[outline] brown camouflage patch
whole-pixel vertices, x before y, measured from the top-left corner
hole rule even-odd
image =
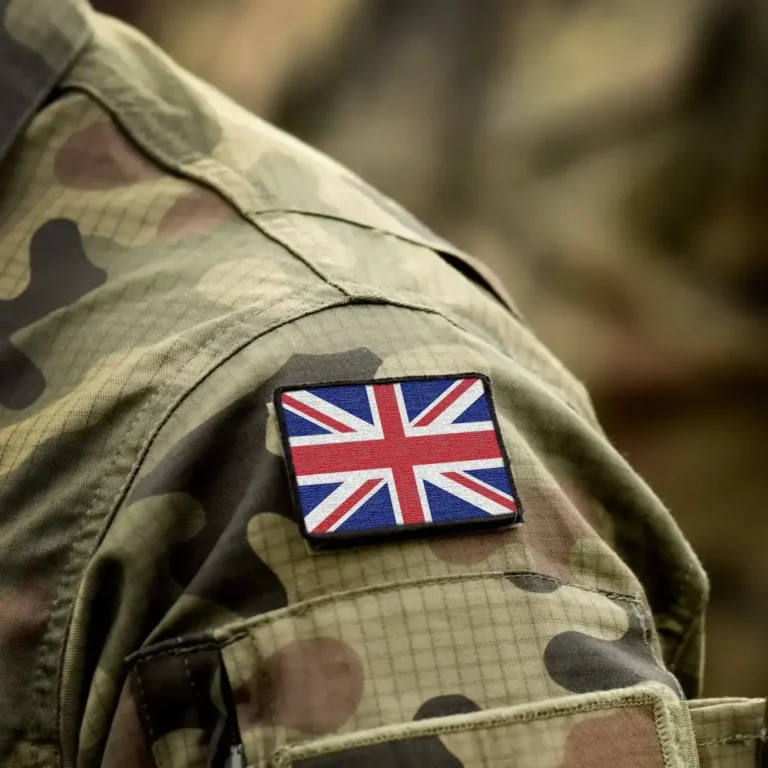
[[[595,532],[582,515],[580,510],[561,488],[556,487],[544,478],[536,482],[526,482],[523,476],[517,481],[526,514],[526,521],[518,533],[534,564],[534,568],[564,581],[581,581],[580,575],[573,572],[571,564],[571,555],[582,539],[598,538]]]
[[[257,678],[235,690],[235,700],[244,725],[252,725],[260,722],[292,728],[306,734],[320,735],[336,731],[355,713],[363,692],[363,667],[355,650],[348,645],[332,637],[318,637],[312,639],[292,641],[265,659]]]
[[[158,236],[162,238],[174,238],[191,237],[203,235],[225,222],[235,218],[236,214],[235,210],[217,194],[205,188],[197,188],[183,195],[174,203],[163,216],[158,225]]]
[[[428,540],[427,545],[436,557],[448,564],[468,566],[476,565],[485,561],[507,543],[509,534],[505,532],[490,532],[483,534],[466,535],[459,538],[439,538]]]
[[[117,708],[113,716],[103,758],[102,765],[112,768],[156,768],[156,764],[146,735],[139,716],[138,705],[130,686],[126,684],[118,701]]]
[[[568,735],[565,745],[565,755],[559,768],[585,768],[593,766],[610,766],[614,768],[658,768],[665,763],[661,750],[652,713],[641,709],[625,707],[608,716],[590,719],[575,724]]]
[[[128,142],[112,122],[99,121],[75,133],[67,139],[56,156],[53,169],[57,181],[64,187],[80,190],[108,190],[157,178],[162,175],[158,168]]]
[[[0,589],[0,647],[16,646],[28,643],[33,644],[37,641],[44,630],[48,620],[52,601],[52,597],[48,589],[38,583],[31,583],[27,585]]]

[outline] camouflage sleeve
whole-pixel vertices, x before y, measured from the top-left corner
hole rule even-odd
[[[578,388],[527,332],[500,341],[465,329],[437,314],[385,304],[361,304],[322,309],[277,328],[237,352],[184,399],[159,433],[88,571],[103,579],[106,568],[125,573],[113,632],[143,645],[125,664],[127,678],[110,721],[106,766],[291,766],[295,768],[414,766],[479,768],[483,766],[695,766],[695,740],[680,684],[670,670],[696,668],[701,600],[697,566],[662,506],[601,435]],[[276,388],[291,385],[469,372],[487,374],[525,523],[509,530],[402,541],[384,539],[363,547],[315,554],[297,528],[273,401]],[[124,660],[110,657],[108,643],[89,692],[81,734],[98,731]],[[139,635],[142,626],[152,626],[147,640]]]
[[[552,767],[610,766],[744,768],[765,763],[764,701],[689,701],[699,688],[705,579],[667,511],[604,438],[580,385],[496,299],[444,263],[447,257],[474,276],[473,265],[347,171],[264,125],[170,65],[134,33],[92,18],[95,39],[26,131],[3,178],[0,301],[0,564],[0,763],[17,768],[219,768]],[[378,483],[387,483],[392,510],[406,460],[413,466],[397,525],[413,525],[416,506],[433,522],[409,540],[369,523],[389,514]],[[450,537],[431,525],[462,505],[501,510],[514,527],[497,528],[455,527]],[[305,534],[335,536],[350,519],[369,532],[365,547],[312,549]],[[396,411],[401,419],[393,449],[360,455],[358,435],[390,427]],[[42,12],[26,16],[26,3],[13,3],[14,17],[40,43],[56,39]],[[361,387],[374,393],[368,413],[333,399]],[[313,507],[295,478],[315,478]],[[407,446],[418,437],[420,462]],[[461,468],[450,458],[461,445]]]

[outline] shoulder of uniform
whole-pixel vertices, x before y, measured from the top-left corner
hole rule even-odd
[[[140,33],[113,19],[93,13],[90,21],[94,28],[94,41],[69,76],[69,86],[86,90],[101,102],[141,148],[165,168],[214,188],[250,220],[263,228],[278,215],[300,216],[320,222],[337,222],[439,253],[474,282],[481,284],[510,308],[512,304],[501,283],[492,272],[431,231],[406,210],[333,160],[246,111],[215,89],[179,67]]]

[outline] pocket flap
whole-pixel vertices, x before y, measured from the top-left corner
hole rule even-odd
[[[607,693],[573,696],[540,704],[498,709],[487,712],[447,717],[329,738],[276,751],[272,764],[277,768],[449,768],[584,768],[588,766],[620,768],[669,768],[696,765],[695,748],[684,705],[679,702],[663,686],[651,685]]]
[[[768,764],[768,699],[723,699],[719,700],[703,700],[690,702],[691,717],[701,764],[704,768],[765,768]]]

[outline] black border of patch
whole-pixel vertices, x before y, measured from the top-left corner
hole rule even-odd
[[[479,531],[491,531],[521,524],[523,520],[523,510],[506,450],[502,439],[489,377],[485,374],[473,372],[395,377],[373,379],[294,384],[275,388],[273,401],[278,422],[283,454],[288,474],[292,504],[302,535],[314,550],[336,549],[369,545],[390,541],[430,537],[434,535],[456,535]],[[310,534],[306,529],[292,456],[280,398],[286,392],[342,386],[360,386],[376,384],[388,384],[445,379],[461,379],[476,378],[481,379],[489,404],[494,431],[517,507],[516,511],[507,515],[493,516],[480,520],[381,527],[363,532],[353,532]]]

